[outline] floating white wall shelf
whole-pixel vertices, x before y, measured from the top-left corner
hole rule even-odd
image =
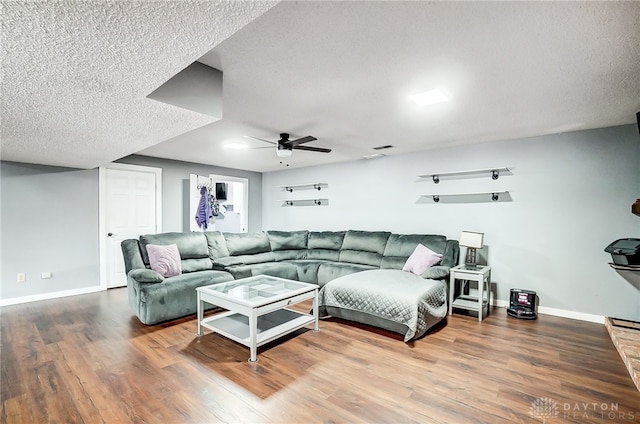
[[[278,202],[282,202],[281,206],[285,207],[296,206],[326,206],[330,203],[328,199],[323,199],[317,198],[319,199],[308,199],[286,200],[278,200]]]
[[[491,192],[474,192],[452,193],[428,194],[421,195],[421,197],[431,197],[435,203],[439,203],[441,196],[442,198],[451,197],[477,196],[483,196],[490,195],[492,201],[498,201],[501,195],[507,196],[509,193],[509,191],[493,191]]]
[[[309,184],[302,184],[294,185],[280,186],[279,188],[283,190],[284,191],[292,192],[298,190],[309,190],[314,189],[319,191],[324,188],[328,188],[328,184],[326,183],[313,183]]]
[[[436,185],[440,182],[440,177],[447,176],[454,176],[477,175],[481,175],[486,174],[490,175],[492,179],[497,180],[501,172],[505,173],[509,172],[509,168],[505,167],[498,167],[494,168],[489,168],[469,170],[457,171],[444,172],[427,174],[419,175],[418,178],[431,178]]]

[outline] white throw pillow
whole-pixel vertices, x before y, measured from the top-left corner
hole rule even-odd
[[[181,258],[176,244],[166,245],[154,245],[150,244],[146,246],[151,269],[157,272],[166,278],[182,274],[181,273]]]
[[[408,259],[402,270],[405,271],[409,271],[417,275],[422,275],[427,269],[440,262],[442,255],[435,252],[421,244],[418,244],[414,251]]]

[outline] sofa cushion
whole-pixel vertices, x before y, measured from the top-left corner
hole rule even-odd
[[[271,246],[267,234],[263,232],[256,232],[254,233],[223,233],[225,238],[230,255],[234,256],[255,254],[258,253],[271,252]]]
[[[313,284],[318,284],[318,272],[319,266],[323,263],[327,263],[327,261],[319,260],[299,259],[301,260],[292,260],[286,262],[292,264],[297,267],[298,281]]]
[[[299,250],[280,250],[272,252],[271,253],[274,258],[274,260],[278,262],[281,261],[299,259],[307,259],[307,249],[301,249]]]
[[[346,234],[341,248],[342,251],[351,250],[376,253],[380,255],[384,253],[387,242],[391,234],[390,232],[355,231],[350,229]]]
[[[164,245],[159,245],[147,244],[146,248],[148,255],[151,269],[166,278],[178,275],[182,273],[181,264],[181,258],[176,244]]]
[[[346,262],[350,263],[367,265],[379,268],[381,264],[382,256],[381,254],[370,252],[354,250],[341,250],[339,257],[339,262]]]
[[[182,233],[174,232],[157,234],[146,235],[140,236],[140,245],[144,263],[149,266],[149,259],[146,247],[148,244],[163,245],[176,244],[181,258],[181,265],[182,273],[186,273],[212,269],[212,264],[209,258],[209,251],[206,237],[203,233],[199,232]]]
[[[227,267],[231,266],[242,265],[248,265],[262,263],[275,262],[276,259],[273,252],[265,252],[251,255],[229,256],[215,259],[213,262],[213,269],[223,270]]]
[[[432,235],[410,234],[406,235],[402,234],[391,234],[389,237],[383,253],[384,256],[392,256],[408,258],[413,252],[418,244],[422,244],[437,253],[442,254],[447,240],[445,236],[439,235]]]
[[[308,238],[308,249],[318,249],[335,250],[337,251],[341,249],[345,237],[346,231],[339,231],[335,232],[331,231],[325,231],[323,232],[310,232]]]
[[[340,250],[320,249],[309,249],[307,252],[307,259],[320,260],[339,261],[340,254]]]
[[[354,231],[350,230],[346,233],[339,257],[339,261],[372,266],[376,267],[380,267],[383,253],[388,239],[391,233],[387,232]]]
[[[145,264],[149,266],[149,259],[146,247],[148,244],[163,245],[176,244],[182,260],[189,259],[209,258],[209,254],[207,240],[203,233],[197,232],[184,233],[174,232],[168,232],[170,233],[152,234],[144,235],[140,236],[141,253]]]
[[[381,264],[381,268],[390,269],[402,269],[408,258],[414,251],[418,244],[422,244],[438,254],[443,254],[447,245],[447,240],[445,236],[439,235],[429,235],[411,234],[407,235],[395,234],[391,234],[385,247]]]
[[[226,240],[224,236],[221,232],[217,231],[208,231],[204,233],[207,240],[209,255],[212,260],[219,258],[230,256]]]
[[[306,229],[301,231],[267,231],[267,233],[272,251],[287,250],[307,249],[307,245],[309,233]]]
[[[297,268],[293,264],[285,262],[273,262],[269,263],[265,263],[248,265],[241,265],[228,267],[226,271],[232,274],[235,279],[245,278],[253,276],[266,275],[294,280],[298,280]]]

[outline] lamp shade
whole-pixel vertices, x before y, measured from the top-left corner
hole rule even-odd
[[[459,241],[459,245],[462,246],[479,249],[483,247],[483,241],[484,233],[472,232],[466,231],[462,231],[461,236]]]

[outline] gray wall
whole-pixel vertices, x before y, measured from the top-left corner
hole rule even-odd
[[[0,301],[32,296],[38,297],[57,292],[76,291],[80,292],[99,287],[98,180],[98,169],[84,170],[7,162],[0,162],[0,194],[1,198],[0,217]],[[194,173],[202,175],[219,174],[249,178],[249,231],[261,230],[262,200],[262,174],[218,167],[139,156],[130,156],[118,162],[163,168],[163,231],[188,231],[189,208],[187,199],[189,174]],[[28,275],[26,283],[16,283],[18,272],[24,272]],[[53,279],[40,279],[41,273],[48,271],[53,273]]]
[[[612,258],[602,250],[611,242],[622,237],[640,237],[640,218],[631,214],[631,205],[640,195],[640,139],[636,125],[626,126],[434,150],[411,154],[301,169],[272,172],[263,175],[263,229],[286,229],[336,230],[345,229],[385,230],[401,233],[436,233],[458,240],[461,230],[484,232],[488,262],[493,268],[493,278],[497,285],[499,299],[507,301],[510,287],[536,290],[544,307],[596,315],[640,319],[640,292],[636,277],[620,275],[608,266]],[[419,196],[432,193],[482,191],[510,190],[512,202],[434,203]],[[514,172],[495,181],[487,177],[442,180],[439,184],[417,178],[419,174],[501,166],[512,167]],[[326,207],[281,207],[280,199],[317,197],[327,197],[331,204]],[[277,186],[312,182],[329,183],[328,190],[286,193]]]
[[[262,227],[262,174],[260,173],[214,166],[149,157],[137,155],[133,155],[121,159],[116,162],[162,168],[163,191],[162,226],[162,232],[177,231],[189,231],[189,222],[192,218],[189,212],[189,179],[190,173],[205,176],[213,174],[245,178],[249,179],[249,211],[248,232],[260,231]]]
[[[77,290],[99,286],[98,215],[98,169],[84,170],[8,162],[1,162],[0,167],[1,211],[0,220],[1,265],[0,298],[5,299],[38,295],[51,292]],[[27,282],[17,283],[16,277],[18,272],[26,272]],[[53,272],[53,279],[40,279],[41,272]]]

